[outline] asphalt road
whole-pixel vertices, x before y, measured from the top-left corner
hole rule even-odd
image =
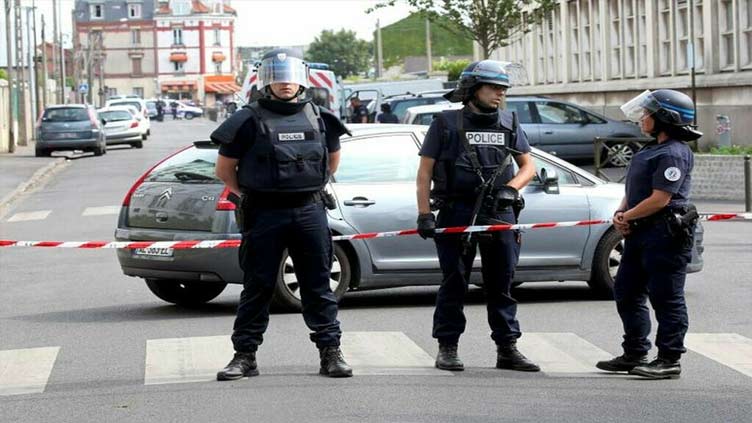
[[[166,304],[151,294],[140,279],[123,276],[113,250],[0,249],[0,422],[212,422],[216,421],[311,422],[459,422],[520,421],[595,422],[626,421],[749,422],[752,409],[752,222],[722,222],[705,224],[705,270],[687,277],[691,348],[682,361],[682,379],[670,381],[651,381],[601,373],[590,366],[595,356],[620,353],[621,326],[612,302],[594,299],[584,283],[553,283],[525,285],[515,291],[524,336],[520,342],[523,352],[538,357],[546,372],[525,374],[493,369],[495,354],[486,321],[482,292],[471,288],[466,309],[469,328],[461,340],[460,353],[468,370],[450,375],[431,368],[437,345],[430,335],[435,288],[410,288],[352,293],[345,298],[340,311],[345,351],[359,376],[338,381],[318,376],[318,356],[299,314],[274,314],[258,358],[261,376],[233,382],[214,382],[211,375],[230,359],[229,337],[240,287],[230,286],[220,297],[200,309],[187,309]],[[152,136],[140,150],[116,146],[103,157],[79,156],[42,189],[27,195],[0,221],[0,238],[30,240],[112,240],[118,206],[131,184],[158,159],[196,139],[206,139],[214,123],[202,120],[153,123]]]

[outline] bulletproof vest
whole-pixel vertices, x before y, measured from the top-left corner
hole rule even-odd
[[[446,124],[442,138],[442,149],[434,167],[432,197],[439,200],[470,199],[476,197],[484,182],[496,176],[488,191],[493,191],[510,181],[504,177],[504,171],[511,161],[511,156],[508,147],[513,143],[514,132],[502,127],[499,116],[495,125],[475,125],[465,128],[463,110],[445,111],[440,114]],[[458,158],[453,156],[449,147],[453,143],[460,143]],[[473,152],[477,160],[472,157]]]
[[[239,162],[238,171],[239,184],[244,190],[260,192],[311,192],[318,191],[325,186],[328,178],[328,156],[323,125],[317,105],[309,104],[296,113],[289,115],[275,113],[254,102],[248,107],[257,118],[257,130],[255,142]]]

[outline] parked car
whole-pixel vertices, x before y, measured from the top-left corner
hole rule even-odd
[[[189,120],[193,119],[195,117],[202,117],[204,112],[202,108],[195,106],[190,105],[186,102],[174,100],[170,100],[168,103],[168,109],[171,110],[173,106],[177,106],[177,113],[179,116]]]
[[[407,110],[411,107],[436,104],[449,105],[449,101],[444,98],[442,91],[434,91],[425,93],[400,95],[385,98],[383,102],[390,105],[392,111],[398,118],[402,122]]]
[[[84,104],[68,104],[64,105],[54,105],[46,108],[37,123],[36,129],[37,133],[35,151],[36,157],[50,156],[53,151],[73,150],[92,151],[96,157],[106,154],[106,137],[101,123],[94,108]]]
[[[228,200],[229,190],[213,175],[218,147],[207,141],[195,143],[169,156],[144,173],[125,195],[114,237],[120,241],[154,241],[240,239],[233,212],[236,206]],[[342,155],[346,158],[327,188],[337,199],[337,209],[328,212],[330,228],[335,235],[415,228],[415,181],[418,164],[417,152],[428,127],[391,124],[359,124],[350,126],[353,136],[342,136]],[[520,261],[515,277],[516,283],[542,281],[587,281],[595,291],[605,296],[610,296],[623,246],[621,236],[609,225],[595,225],[525,231]],[[120,265],[126,275],[144,278],[150,290],[164,301],[181,304],[203,303],[217,296],[227,284],[243,282],[236,249],[173,250],[166,247],[116,251]],[[414,236],[335,242],[331,287],[339,299],[349,290],[363,290],[412,285],[436,285],[442,280],[433,242]],[[538,170],[546,169],[546,179],[537,178],[523,191],[527,204],[521,215],[522,223],[610,219],[624,194],[624,185],[605,182],[585,171],[535,148],[532,153]],[[293,262],[285,255],[280,264],[274,299],[278,305],[288,308],[300,308],[300,295]],[[696,248],[688,271],[699,271],[703,264]],[[696,240],[698,247],[702,242],[702,230],[699,226]]]
[[[568,102],[542,97],[521,97],[511,96],[506,99],[507,109],[516,112],[520,123],[525,131],[531,145],[549,153],[565,159],[593,159],[594,155],[593,141],[595,137],[615,137],[634,138],[643,137],[638,126],[633,123],[615,120]],[[414,110],[406,114],[402,122],[410,124],[429,124],[433,116],[443,110],[461,108],[461,105],[438,104]],[[623,145],[619,155],[612,155],[611,165],[624,165],[628,163],[635,152],[631,146]]]
[[[141,130],[143,140],[146,140],[150,133],[150,121],[148,109],[144,100],[139,98],[127,98],[123,99],[106,101],[106,107],[117,106],[132,106],[137,110],[139,119],[139,126]]]
[[[157,107],[157,100],[146,100],[146,106],[149,118],[150,119],[156,119],[158,114]]]
[[[106,141],[107,145],[122,144],[128,144],[136,148],[143,148],[143,141],[138,119],[134,112],[135,109],[129,106],[114,106],[98,110],[99,119],[104,123],[104,131],[106,135]]]

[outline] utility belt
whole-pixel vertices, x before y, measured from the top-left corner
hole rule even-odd
[[[251,228],[252,222],[249,220],[252,210],[264,209],[265,210],[276,210],[302,207],[310,204],[321,203],[328,209],[332,210],[336,209],[336,201],[332,194],[323,189],[318,191],[299,193],[271,193],[245,192],[240,197],[231,193],[228,198],[235,206],[235,214],[236,222],[241,232]]]
[[[486,194],[481,203],[480,209],[478,212],[479,216],[494,216],[512,211],[515,216],[515,220],[518,220],[521,212],[525,206],[525,199],[521,196],[511,205],[501,205],[497,195],[498,191],[493,191]],[[477,201],[477,197],[445,197],[433,196],[430,203],[431,211],[437,211],[443,209],[450,209],[460,205],[472,208]]]
[[[683,247],[691,247],[694,236],[695,227],[699,219],[699,215],[695,205],[690,203],[685,206],[673,207],[667,207],[660,211],[650,216],[634,220],[629,222],[631,230],[640,230],[651,227],[659,223],[665,223],[671,236]]]

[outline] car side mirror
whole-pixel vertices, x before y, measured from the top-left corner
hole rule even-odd
[[[541,168],[539,177],[543,185],[544,191],[548,194],[559,194],[559,178],[558,174],[555,169]]]

